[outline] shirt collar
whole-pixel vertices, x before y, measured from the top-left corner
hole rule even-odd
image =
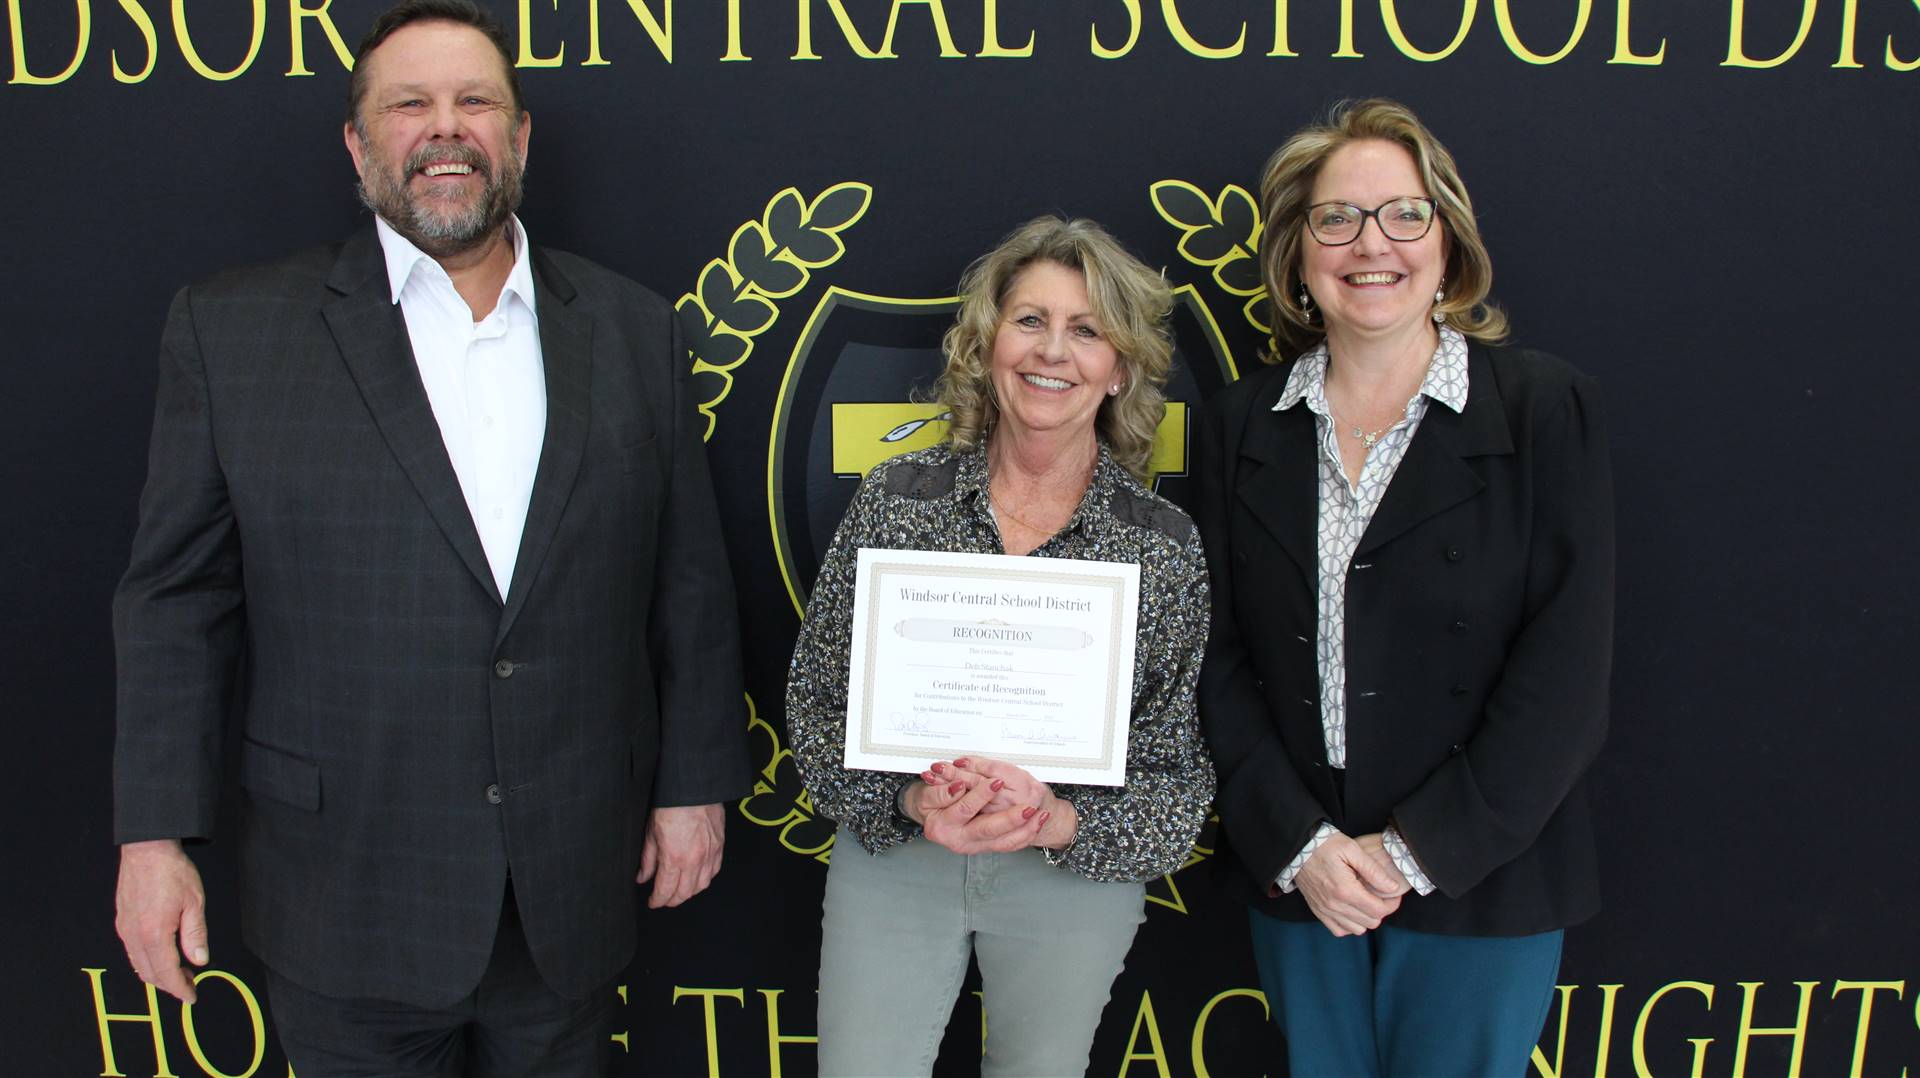
[[[1464,335],[1451,326],[1439,326],[1439,341],[1416,395],[1424,395],[1458,413],[1464,410],[1468,393],[1468,345]],[[1329,355],[1324,338],[1296,361],[1273,411],[1284,411],[1304,401],[1316,414],[1326,414],[1325,381]]]
[[[445,272],[436,261],[399,233],[383,218],[375,215],[376,232],[385,259],[392,303],[398,304],[414,272],[437,272],[444,277]],[[509,219],[509,228],[514,250],[514,262],[501,291],[502,299],[510,295],[518,298],[528,311],[537,313],[525,229],[514,214]],[[432,267],[423,271],[422,264]]]

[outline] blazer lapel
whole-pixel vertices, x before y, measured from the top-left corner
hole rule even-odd
[[[380,247],[371,227],[356,234],[342,249],[327,284],[338,296],[324,305],[321,311],[344,361],[387,444],[457,555],[497,603],[501,598],[418,371],[401,310],[392,301]]]
[[[1512,441],[1501,396],[1484,349],[1476,345],[1469,351],[1468,398],[1465,409],[1458,414],[1442,404],[1431,403],[1375,514],[1355,551],[1356,558],[1381,546],[1429,518],[1481,492],[1486,482],[1466,458],[1512,453]]]
[[[561,271],[538,248],[532,250],[539,332],[547,394],[547,423],[521,542],[498,634],[503,640],[523,606],[567,507],[582,461],[589,429],[593,326],[587,314],[571,307],[577,292]]]
[[[1275,378],[1271,392],[1262,392],[1249,410],[1241,446],[1236,495],[1247,512],[1264,527],[1310,581],[1315,579],[1318,463],[1315,416],[1303,403],[1281,412],[1271,411],[1285,386],[1285,377]]]

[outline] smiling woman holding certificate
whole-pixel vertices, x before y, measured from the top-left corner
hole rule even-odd
[[[826,885],[819,1005],[821,1075],[929,1074],[971,955],[981,967],[988,1034],[984,1074],[1082,1074],[1102,1009],[1144,912],[1144,881],[1181,867],[1210,808],[1215,781],[1195,716],[1194,693],[1208,625],[1208,580],[1198,536],[1188,516],[1143,487],[1171,355],[1168,286],[1092,222],[1041,218],[1018,229],[967,271],[938,394],[951,422],[944,444],[888,460],[868,474],[837,532],[814,587],[790,670],[787,703],[790,742],[817,810],[841,825]],[[954,743],[948,759],[895,766],[861,748],[885,741],[938,744],[972,732],[978,740]],[[1114,720],[1065,714],[1106,691],[1115,686]],[[1108,745],[1110,773],[1100,771],[1098,745]],[[1046,783],[1036,773],[1086,777]],[[1084,763],[1066,749],[1087,746]]]

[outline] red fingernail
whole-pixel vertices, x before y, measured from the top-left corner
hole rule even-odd
[[[1005,785],[1004,780],[995,779],[993,783],[990,784],[990,790],[993,792],[998,792],[1003,789]]]
[[[936,762],[931,765],[931,771],[937,774],[943,772],[945,767],[944,763]]]
[[[962,792],[965,788],[965,783],[956,780],[949,788],[949,793],[958,794]]]
[[[1050,812],[1041,813],[1040,822],[1043,825],[1050,820],[1051,816]]]
[[[1022,819],[1031,819],[1037,810],[1032,807],[1028,807],[1022,810]]]
[[[970,760],[966,758],[959,758],[953,761],[954,765],[957,767],[965,768],[970,767]]]

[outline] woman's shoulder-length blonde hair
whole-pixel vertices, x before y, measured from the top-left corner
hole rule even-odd
[[[1114,460],[1136,476],[1145,479],[1156,432],[1165,410],[1162,389],[1170,369],[1172,346],[1167,321],[1173,302],[1172,291],[1161,275],[1146,267],[1098,224],[1089,220],[1044,216],[1021,225],[966,270],[960,282],[961,304],[956,320],[943,339],[945,367],[934,389],[935,399],[951,414],[947,438],[954,448],[966,451],[984,444],[1000,414],[991,379],[992,352],[1006,296],[1022,271],[1035,263],[1051,262],[1082,273],[1093,315],[1115,351],[1126,381],[1118,394],[1101,401],[1095,429],[1107,442]]]
[[[1442,301],[1435,306],[1447,324],[1472,339],[1492,344],[1506,338],[1507,316],[1488,300],[1492,283],[1492,265],[1476,224],[1471,200],[1451,154],[1406,105],[1384,98],[1336,103],[1325,122],[1309,125],[1292,135],[1269,159],[1261,180],[1261,206],[1264,223],[1260,244],[1261,273],[1271,308],[1272,338],[1267,361],[1274,362],[1306,352],[1325,336],[1325,328],[1299,303],[1299,271],[1306,235],[1305,220],[1315,182],[1328,159],[1344,145],[1374,138],[1401,146],[1411,154],[1429,196],[1434,199],[1449,247]]]

